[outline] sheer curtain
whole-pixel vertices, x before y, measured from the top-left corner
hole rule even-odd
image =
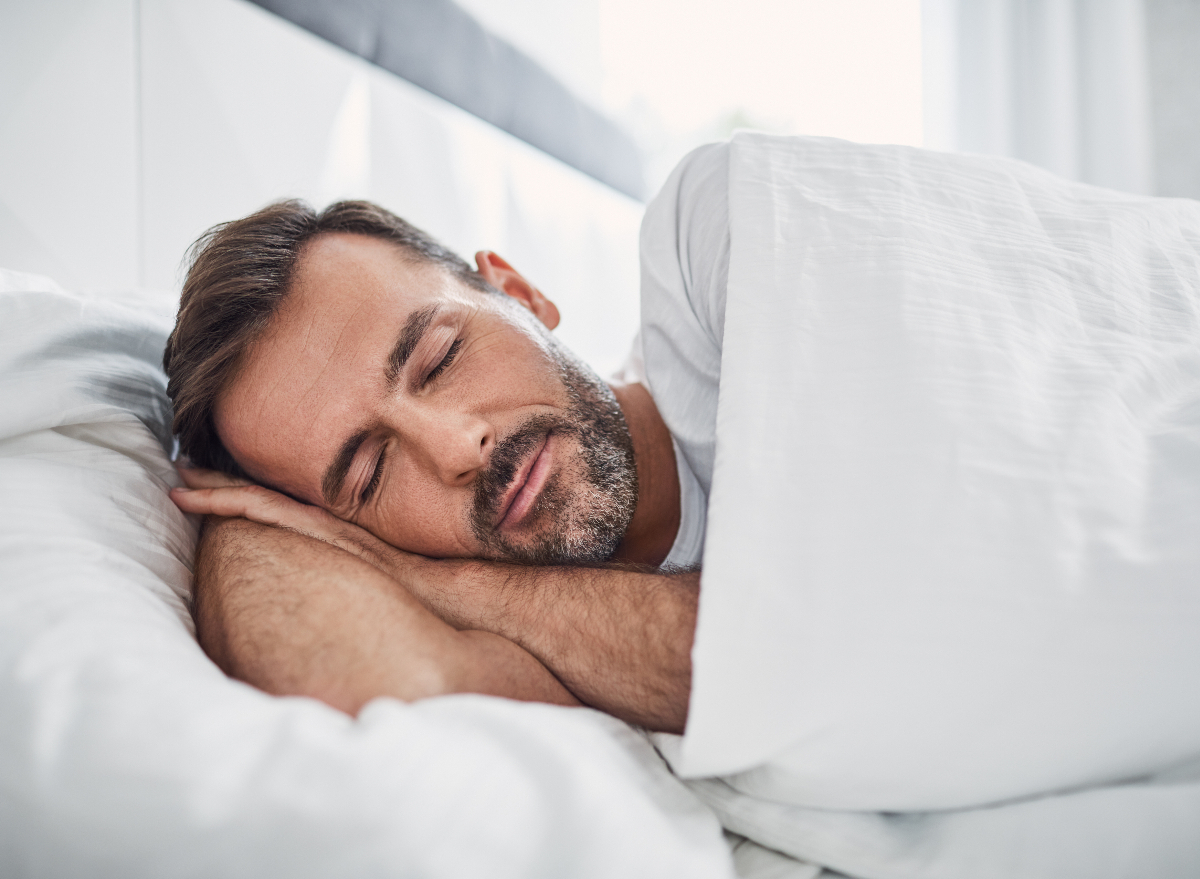
[[[922,0],[923,33],[925,145],[939,149],[1006,155],[1029,161],[1068,178],[1147,195],[1155,191],[1153,122],[1144,0]]]

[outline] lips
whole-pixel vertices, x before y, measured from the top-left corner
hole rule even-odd
[[[533,507],[550,474],[554,441],[554,433],[548,433],[541,443],[537,445],[516,474],[504,495],[497,514],[496,529],[516,526],[525,518]]]

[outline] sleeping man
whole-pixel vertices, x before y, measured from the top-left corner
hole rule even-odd
[[[477,271],[399,218],[369,203],[340,203],[317,215],[300,203],[283,203],[210,232],[197,249],[165,360],[181,448],[202,470],[184,471],[190,488],[173,494],[183,510],[226,517],[206,530],[199,559],[194,605],[202,645],[229,672],[271,692],[312,694],[352,713],[374,696],[420,697],[466,691],[597,707],[652,729],[681,731],[686,720],[697,597],[703,502],[690,484],[681,510],[680,471],[670,431],[644,384],[608,385],[550,335],[560,317],[553,303],[493,252],[477,253]],[[724,151],[699,154],[688,177],[693,198],[707,198],[704,226],[690,240],[700,295],[710,295],[729,249],[723,214]],[[244,476],[267,488],[232,486],[212,469]],[[686,361],[675,381],[692,381]]]
[[[198,554],[194,609],[201,644],[225,671],[273,693],[311,695],[351,713],[381,694],[410,700],[459,691],[597,708],[648,729],[687,734],[658,740],[681,776],[721,776],[748,797],[820,810],[917,811],[969,809],[1155,777],[1200,757],[1200,540],[1200,206],[1180,200],[1141,199],[1065,182],[1018,162],[749,134],[691,153],[648,207],[642,229],[642,332],[624,382],[609,385],[555,341],[556,306],[495,253],[477,253],[475,269],[390,213],[364,202],[338,203],[322,213],[288,202],[214,229],[197,244],[165,360],[180,446],[195,465],[173,497],[185,511],[212,515]],[[1079,808],[1120,808],[1121,827],[1162,827],[1128,786]],[[985,819],[1052,826],[1014,804]]]

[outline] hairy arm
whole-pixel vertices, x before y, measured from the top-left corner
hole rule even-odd
[[[256,642],[279,642],[282,652],[263,664],[286,671],[302,654],[291,641],[310,638],[328,645],[307,647],[306,657],[358,645],[344,662],[354,673],[342,672],[341,679],[355,678],[359,704],[370,698],[369,690],[416,699],[394,689],[396,683],[373,678],[371,668],[398,668],[398,676],[417,680],[402,662],[442,655],[409,632],[421,628],[422,637],[448,639],[449,632],[485,643],[494,652],[498,640],[545,674],[549,681],[536,681],[532,671],[500,674],[501,681],[532,688],[508,693],[493,680],[464,683],[454,676],[439,690],[485,692],[561,703],[571,696],[624,720],[656,730],[682,732],[686,723],[691,679],[691,656],[699,593],[699,573],[670,574],[622,568],[536,567],[471,560],[433,560],[399,551],[360,528],[260,486],[230,484],[230,478],[201,471],[183,471],[192,490],[172,494],[177,504],[189,512],[241,517],[242,530],[258,522],[254,549],[239,552],[234,544],[219,547],[228,572],[213,578],[217,595],[245,593],[249,616],[271,621],[251,628],[233,606],[221,614],[222,625],[238,629],[243,654],[267,649]],[[323,575],[310,585],[304,558],[290,559],[283,540],[315,538],[305,545],[313,553],[324,541],[341,561],[357,561],[332,583]],[[388,617],[379,617],[362,590],[354,585],[358,577],[396,604]],[[296,588],[291,583],[305,584],[312,603],[294,620],[288,609]],[[468,680],[472,654],[450,666]],[[337,629],[324,631],[323,605],[338,618]],[[288,634],[302,622],[311,635]],[[552,694],[550,681],[571,691]],[[263,556],[270,558],[270,574],[262,572]],[[204,589],[206,568],[202,563],[199,578]]]
[[[691,680],[691,650],[695,628],[699,589],[699,573],[666,574],[617,568],[532,567],[477,561],[429,562],[417,576],[407,579],[408,588],[437,615],[457,628],[484,630],[511,640],[542,661],[583,702],[635,724],[658,730],[682,732],[686,723]]]
[[[293,531],[238,519],[210,519],[201,538],[194,588],[193,609],[201,646],[225,672],[275,695],[309,695],[352,714],[377,695],[390,695],[409,701],[446,693],[470,692],[570,705],[579,704],[537,658],[507,639],[488,632],[456,629],[436,617],[393,579],[370,564],[333,545]]]

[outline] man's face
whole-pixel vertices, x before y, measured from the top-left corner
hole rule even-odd
[[[218,433],[235,458],[255,478],[358,524],[398,548],[435,557],[476,557],[558,563],[602,560],[612,554],[637,504],[637,481],[628,429],[609,388],[557,344],[517,298],[482,293],[467,287],[439,267],[413,261],[394,244],[364,236],[328,233],[305,245],[290,290],[234,380],[218,399],[215,416]]]

